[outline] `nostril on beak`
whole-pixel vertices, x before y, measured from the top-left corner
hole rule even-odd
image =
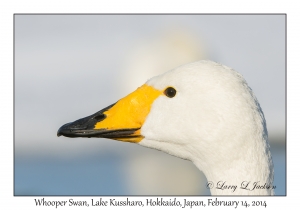
[[[101,113],[97,115],[93,118],[98,121],[103,121],[101,120],[105,119],[106,115]]]

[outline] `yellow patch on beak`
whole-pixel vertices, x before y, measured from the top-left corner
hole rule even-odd
[[[145,84],[140,87],[135,91],[125,97],[121,99],[111,108],[103,113],[107,116],[104,120],[96,123],[94,129],[120,130],[123,129],[139,129],[133,133],[132,136],[140,136],[133,139],[128,138],[114,138],[117,140],[135,142],[139,142],[144,138],[141,136],[140,129],[145,121],[147,116],[150,112],[151,106],[154,100],[163,93],[163,92]]]

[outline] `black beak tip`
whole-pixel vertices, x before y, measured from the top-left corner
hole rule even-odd
[[[72,124],[70,123],[68,123],[62,126],[58,129],[57,134],[58,137],[64,135],[62,136],[66,136],[66,133],[69,132],[70,129],[68,129],[68,125]]]
[[[72,137],[92,137],[85,134],[84,130],[89,131],[93,130],[95,124],[105,119],[106,117],[107,116],[103,113],[108,110],[116,104],[113,104],[99,111],[94,114],[69,123],[65,124],[58,129],[57,134],[58,138],[59,136]],[[81,129],[84,132],[80,132]]]
[[[58,131],[57,132],[57,137],[61,136],[62,134],[63,136],[63,131],[62,127],[64,126],[60,127]]]
[[[60,130],[60,128],[57,133],[57,137],[61,136],[62,134]]]

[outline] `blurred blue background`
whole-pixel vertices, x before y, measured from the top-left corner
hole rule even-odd
[[[202,59],[210,59],[233,68],[243,75],[257,97],[266,117],[275,171],[275,195],[286,195],[285,82],[285,15],[280,15],[14,15],[15,25],[15,116],[14,195],[210,195],[209,191],[205,188],[206,180],[204,176],[191,162],[174,157],[155,150],[128,143],[123,143],[105,139],[72,139],[56,136],[56,132],[61,125],[89,115],[115,102],[140,86],[149,78],[183,64]]]

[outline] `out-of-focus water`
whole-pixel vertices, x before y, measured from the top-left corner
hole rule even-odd
[[[275,171],[274,178],[274,184],[272,185],[276,186],[275,193],[275,195],[286,195],[286,154],[285,145],[283,144],[274,144],[276,145],[271,145],[271,151],[273,160],[274,168],[274,173]]]
[[[20,158],[15,158],[15,195],[123,195],[127,193],[122,181],[122,172],[120,169],[124,159],[120,157],[110,156],[90,156],[83,158],[77,158],[72,160],[56,159],[21,160]]]
[[[126,157],[114,154],[110,155],[106,154],[107,155],[93,155],[75,158],[70,160],[50,158],[27,159],[23,159],[20,157],[15,156],[15,162],[14,193],[16,195],[130,195],[130,192],[125,183],[123,169],[126,162]],[[276,187],[275,191],[276,195],[286,195],[286,164],[285,147],[281,144],[271,145],[271,151],[273,155],[273,159],[275,171],[275,180],[274,184]],[[204,189],[204,194],[209,194],[208,190]]]

